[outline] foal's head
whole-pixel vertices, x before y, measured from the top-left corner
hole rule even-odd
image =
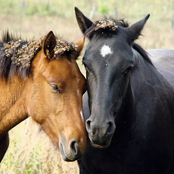
[[[53,32],[49,32],[43,41],[42,47],[33,60],[30,69],[31,83],[28,89],[28,113],[36,122],[40,124],[42,128],[50,138],[56,146],[60,149],[63,159],[67,161],[72,161],[80,158],[84,154],[87,147],[87,137],[85,127],[84,116],[82,108],[82,96],[85,91],[85,79],[78,67],[76,60],[83,47],[84,41],[84,37],[75,43],[69,43],[60,38],[58,39],[54,36]]]

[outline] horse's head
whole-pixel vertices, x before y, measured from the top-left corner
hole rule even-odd
[[[43,42],[42,49],[36,56],[33,61],[31,67],[32,81],[30,86],[31,90],[29,98],[30,98],[28,111],[30,116],[38,123],[40,124],[42,128],[50,138],[53,141],[54,145],[60,149],[63,159],[67,161],[72,161],[81,158],[84,154],[87,147],[87,133],[86,135],[84,116],[82,108],[82,96],[86,89],[85,86],[85,78],[81,73],[76,62],[76,60],[83,47],[84,42],[84,38],[83,38],[75,43],[69,43],[61,39],[57,40],[53,33],[54,32],[49,32],[45,38]]]
[[[117,21],[111,19],[107,19],[100,21],[93,22],[83,15],[81,11],[76,8],[76,17],[80,28],[84,35],[88,37],[90,41],[83,58],[83,62],[86,68],[87,78],[87,87],[89,98],[89,106],[91,115],[86,121],[86,128],[90,139],[93,145],[97,147],[109,147],[111,140],[116,128],[115,120],[118,114],[124,98],[127,92],[128,87],[129,83],[129,78],[132,70],[134,66],[134,60],[132,48],[132,44],[135,39],[137,39],[147,20],[149,15],[145,17],[145,18],[129,27],[123,20]]]

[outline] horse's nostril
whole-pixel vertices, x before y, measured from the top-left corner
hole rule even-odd
[[[108,127],[106,131],[107,134],[112,134],[114,132],[115,128],[115,124],[114,123],[110,121],[109,123],[108,121]]]
[[[88,132],[90,132],[91,126],[91,122],[92,121],[88,120],[86,122],[86,128]]]
[[[70,143],[70,148],[74,155],[77,155],[78,153],[78,147],[77,140],[72,140]]]

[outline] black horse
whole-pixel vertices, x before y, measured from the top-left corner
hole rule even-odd
[[[84,35],[89,38],[89,42],[83,58],[83,62],[86,68],[87,85],[88,93],[84,98],[84,111],[86,119],[86,127],[88,134],[91,143],[85,156],[78,162],[81,174],[174,174],[174,87],[174,83],[168,79],[164,78],[165,74],[163,70],[163,75],[157,70],[151,61],[146,51],[142,49],[139,45],[134,42],[139,36],[149,16],[130,26],[122,20],[106,19],[99,21],[93,22],[86,17],[81,11],[76,8],[76,17],[80,28]],[[153,52],[149,51],[149,53],[153,56]],[[174,72],[171,73],[174,80]],[[158,61],[157,66],[161,67]]]

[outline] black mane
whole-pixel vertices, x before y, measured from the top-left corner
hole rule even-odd
[[[30,66],[33,60],[37,53],[41,50],[43,41],[45,37],[41,37],[41,38],[37,40],[25,41],[22,40],[21,37],[17,37],[12,34],[9,33],[9,31],[7,31],[3,33],[2,37],[2,41],[0,41],[0,77],[4,77],[7,81],[9,76],[10,77],[14,77],[16,74],[20,77],[29,77],[30,71]],[[62,55],[65,54],[68,59],[71,59],[71,55],[73,51],[77,49],[77,47],[74,43],[70,43],[60,37],[56,37],[57,43],[54,49],[54,56],[50,58],[50,60],[57,59]]]
[[[15,56],[15,54],[18,50],[22,48],[22,46],[27,44],[28,42],[29,41],[25,41],[21,40],[21,37],[16,36],[10,33],[8,32],[10,31],[7,31],[2,34],[2,38],[0,42],[0,77],[5,77],[6,81],[10,75],[12,78],[17,72],[20,77],[27,76],[29,76],[29,69],[25,67],[25,68],[18,64],[13,60]]]
[[[17,41],[17,40],[21,39],[21,36],[17,36],[17,34],[15,37],[15,35],[11,33],[7,30],[8,31],[6,31],[2,33],[2,37],[1,42],[3,42],[7,43],[13,40],[13,41]]]
[[[153,66],[154,66],[149,56],[148,57],[148,53],[139,45],[135,43],[133,43],[132,46],[138,53],[139,51],[139,53],[144,59],[146,61],[152,65]]]

